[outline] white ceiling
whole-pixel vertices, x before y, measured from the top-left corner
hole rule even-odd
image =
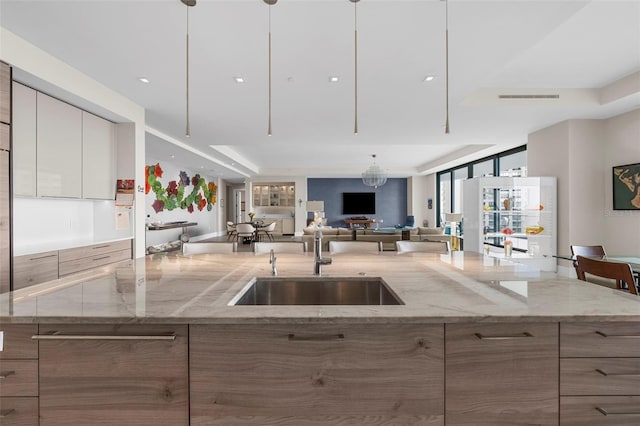
[[[451,134],[445,136],[445,2],[438,0],[361,0],[356,6],[348,0],[280,0],[271,8],[273,136],[267,137],[268,97],[268,6],[261,0],[200,0],[189,12],[191,52],[191,138],[185,138],[185,51],[186,7],[178,0],[47,1],[1,0],[0,25],[146,108],[147,126],[171,142],[149,135],[147,153],[158,160],[173,155],[192,169],[202,168],[231,180],[256,175],[285,176],[289,175],[355,177],[371,163],[371,154],[377,154],[379,164],[393,176],[410,176],[443,167],[458,152],[482,155],[526,143],[528,133],[570,118],[604,118],[640,107],[640,87],[623,98],[602,104],[596,91],[640,70],[640,0],[611,0],[587,1],[449,0],[449,90]],[[354,7],[358,14],[358,102],[359,134],[354,136]],[[560,100],[497,100],[497,94],[560,94]],[[186,144],[202,155],[186,152],[170,141]],[[339,83],[328,83],[328,76],[340,76]],[[138,82],[140,75],[151,79],[150,85]],[[243,76],[246,83],[234,83],[234,76]],[[436,76],[432,82],[422,82],[426,75]],[[18,79],[29,80],[29,76],[17,72]]]

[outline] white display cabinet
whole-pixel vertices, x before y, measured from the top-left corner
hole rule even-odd
[[[463,188],[464,204],[464,250],[475,251],[498,257],[511,257],[514,261],[533,265],[545,271],[556,271],[556,259],[552,256],[557,254],[557,183],[555,177],[483,177],[466,180]],[[505,243],[512,246],[511,256],[507,256],[504,248]]]

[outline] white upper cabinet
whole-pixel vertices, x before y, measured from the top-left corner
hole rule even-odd
[[[13,123],[12,127],[13,137],[13,191],[14,195],[36,197],[36,143],[37,139],[36,132],[36,91],[19,83],[13,82]]]
[[[38,92],[37,99],[37,196],[78,198],[82,197],[82,110]]]
[[[116,182],[115,175],[115,124],[89,113],[82,111],[82,155],[83,159],[82,176],[83,187],[82,198],[101,199],[114,199]]]

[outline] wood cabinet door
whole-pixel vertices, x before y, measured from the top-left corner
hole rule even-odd
[[[443,388],[444,387],[443,325],[262,325],[196,325],[190,327],[190,375],[191,425],[347,425],[443,425]]]
[[[40,335],[57,334],[53,340],[39,340],[40,352],[40,425],[118,425],[137,426],[160,425],[175,426],[188,424],[188,385],[187,326],[131,325],[40,325]],[[175,340],[169,340],[171,332],[175,335]]]
[[[116,159],[115,146],[115,124],[89,113],[82,111],[82,165],[83,186],[82,190],[83,198],[114,200],[116,180],[115,175],[115,163]]]
[[[24,85],[14,82],[13,85],[13,121],[12,125],[13,143],[12,151],[13,159],[13,191],[15,195],[36,197],[36,175],[37,135],[36,131],[37,127],[37,112],[36,91]]]
[[[10,249],[11,239],[11,225],[10,220],[11,216],[10,205],[10,189],[9,176],[10,152],[0,150],[0,293],[5,293],[10,290],[11,274],[11,253]],[[1,127],[6,125],[0,124]]]
[[[558,324],[447,324],[445,328],[446,342],[446,414],[447,424],[458,425],[490,426],[503,425],[558,425],[558,388],[559,384],[558,361]]]
[[[58,274],[59,264],[57,251],[52,251],[19,256],[14,257],[13,266],[13,284],[14,290],[16,290],[52,280],[58,279]]]
[[[0,122],[11,124],[11,68],[7,63],[0,62]]]
[[[82,192],[82,110],[41,93],[37,93],[37,196],[81,198]]]

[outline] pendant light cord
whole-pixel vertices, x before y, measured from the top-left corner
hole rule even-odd
[[[189,63],[189,7],[187,7],[186,22],[186,76],[186,137],[190,137],[190,102],[189,95],[190,85],[189,76],[190,72]]]
[[[448,0],[445,0],[445,56],[446,78],[446,115],[445,130],[445,134],[450,134],[449,117],[449,45],[448,22]]]
[[[354,3],[354,135],[358,135],[358,31],[357,10],[357,6],[358,2],[356,0]]]
[[[271,58],[272,54],[271,49],[271,5],[269,5],[268,22],[268,85],[268,136],[272,136],[272,62]]]

